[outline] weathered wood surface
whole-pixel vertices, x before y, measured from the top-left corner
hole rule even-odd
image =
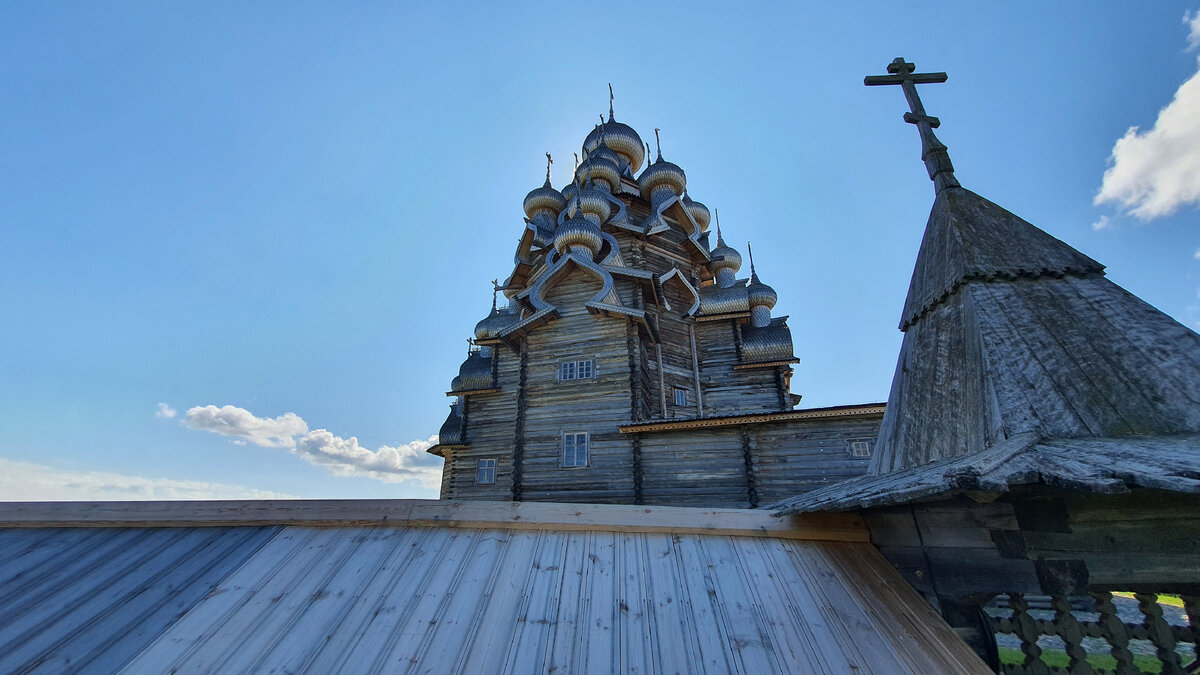
[[[1200,496],[1141,490],[1125,495],[1089,495],[1027,487],[985,505],[963,497],[946,501],[871,509],[862,512],[874,544],[912,586],[932,600],[970,603],[1001,593],[1021,593],[1037,595],[1079,595],[1102,591],[1193,593],[1200,591]]]
[[[910,284],[900,328],[905,329],[925,311],[955,291],[964,281],[982,279],[1101,274],[1104,267],[1092,259],[1001,207],[965,188],[940,191],[932,208]]]
[[[762,536],[867,541],[867,533],[859,517],[840,513],[779,519],[766,512],[731,509],[707,509],[626,505],[430,500],[242,500],[231,501],[106,502],[0,502],[0,527],[151,527],[297,524],[330,526],[359,525],[437,525],[441,527],[628,531],[633,532],[701,532],[731,536]]]
[[[0,633],[0,670],[8,672],[36,669],[61,672],[79,664],[101,671],[156,672],[569,672],[875,672],[884,673],[989,672],[974,655],[868,544],[662,533],[350,526],[335,528],[288,526],[231,550],[244,558],[184,587],[175,582],[216,555],[218,547],[195,545],[216,536],[223,542],[258,528],[138,529],[0,530],[0,539],[22,542],[15,559],[0,560],[0,620],[18,629]],[[11,577],[10,565],[49,571],[36,578]],[[26,591],[27,600],[3,606],[15,587]],[[152,600],[172,608],[170,613],[144,613]],[[168,577],[142,574],[143,570],[169,569]]]
[[[923,246],[910,291],[904,338],[872,473],[887,473],[944,459],[983,452],[1007,437],[1028,433],[1044,438],[1162,435],[1200,432],[1200,336],[1108,280],[1095,263],[1027,223],[976,196],[944,206],[944,195],[965,191],[948,190],[938,197],[926,236],[945,241],[943,246]],[[1006,227],[1014,230],[1002,242],[994,237]],[[947,288],[944,274],[958,279]],[[983,229],[992,233],[972,240]]]
[[[977,455],[940,460],[929,464],[882,475],[867,475],[797,496],[774,505],[782,513],[841,510],[945,499],[957,494],[988,493],[994,495],[1010,491],[1015,486],[1042,484],[1081,491],[1106,494],[1123,493],[1135,488],[1146,488],[1200,495],[1200,433],[1168,436],[1133,436],[1121,438],[1092,438],[1054,439],[1038,442],[1033,433],[1014,436]]]

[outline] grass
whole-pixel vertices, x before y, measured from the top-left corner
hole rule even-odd
[[[1143,673],[1161,673],[1162,664],[1156,657],[1149,655],[1134,655],[1134,666]],[[1062,668],[1066,668],[1069,664],[1069,657],[1065,651],[1044,649],[1041,655],[1041,660],[1049,666]],[[1108,654],[1088,654],[1087,662],[1094,668],[1112,671],[1116,666],[1116,660]],[[999,652],[1001,664],[1019,665],[1024,663],[1025,655],[1018,649],[1000,647]]]
[[[1156,597],[1159,604],[1168,605],[1183,608],[1184,606],[1182,599],[1176,595],[1167,595],[1161,594]],[[1113,592],[1112,595],[1134,599],[1134,594],[1130,592]]]

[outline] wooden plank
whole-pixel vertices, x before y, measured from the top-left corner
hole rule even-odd
[[[763,511],[736,509],[708,509],[660,506],[425,500],[266,500],[258,501],[86,502],[26,502],[0,503],[0,527],[140,527],[297,524],[310,526],[393,525],[481,528],[581,530],[620,532],[668,532],[846,541],[869,541],[869,533],[858,515],[837,513],[779,517]]]

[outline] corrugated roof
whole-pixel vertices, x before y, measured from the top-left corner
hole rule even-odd
[[[867,542],[780,538],[751,525],[767,513],[691,509],[467,503],[470,513],[521,511],[518,526],[466,527],[467,521],[417,526],[435,507],[409,506],[425,515],[391,526],[361,524],[216,527],[83,527],[0,529],[0,672],[216,671],[229,672],[849,672],[990,672]],[[571,518],[607,523],[642,510],[653,525],[637,531],[572,529]],[[743,535],[707,534],[701,524],[727,520]],[[323,523],[336,509],[354,509],[351,502],[314,507]],[[32,522],[28,506],[7,520],[0,504],[0,523]],[[118,523],[137,513],[132,505],[121,514],[83,516]],[[281,507],[240,509],[249,521]],[[154,522],[163,522],[162,504],[147,508]],[[771,519],[778,525],[839,522]],[[843,531],[813,526],[811,536]],[[541,509],[547,516],[543,525],[529,522]]]

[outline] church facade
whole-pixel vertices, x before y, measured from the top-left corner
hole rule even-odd
[[[565,188],[552,188],[549,161],[544,185],[531,191],[524,200],[525,221],[511,274],[494,292],[492,312],[477,324],[470,351],[447,393],[455,401],[431,452],[444,458],[441,498],[686,505],[752,508],[865,472],[883,413],[883,404],[800,410],[790,388],[795,358],[787,316],[771,316],[777,293],[760,279],[750,258],[750,278],[741,278],[743,256],[725,242],[718,218],[688,194],[685,171],[661,155],[649,163],[649,147],[631,127],[614,120],[611,108],[609,118],[584,138],[583,157]],[[495,305],[497,291],[508,302]]]

